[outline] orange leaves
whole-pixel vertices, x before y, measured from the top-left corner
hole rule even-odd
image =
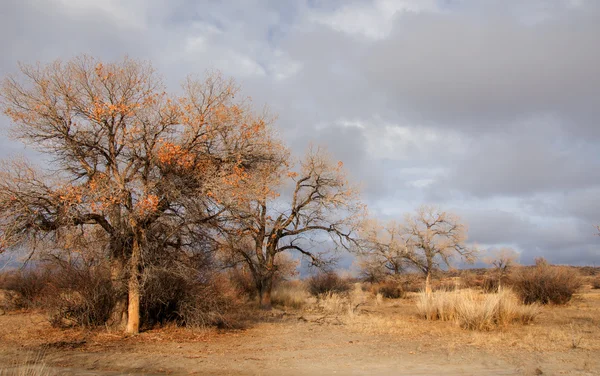
[[[137,215],[142,216],[147,216],[152,214],[158,211],[159,198],[156,195],[150,194],[144,197],[136,203],[135,208]]]
[[[16,123],[21,123],[28,124],[36,121],[39,117],[36,112],[26,111],[28,110],[20,111],[10,108],[4,109],[4,114],[11,118],[12,121]]]
[[[100,77],[102,76],[104,68],[103,64],[101,62],[96,65],[95,70],[97,76]]]
[[[95,68],[95,72],[98,77],[103,82],[108,80],[114,76],[115,75],[112,71],[107,71],[102,63],[98,63]]]
[[[195,156],[191,153],[185,150],[179,145],[174,144],[169,142],[164,142],[160,147],[157,153],[158,160],[163,164],[167,165],[176,166],[185,169],[190,169],[194,167],[195,163]]]
[[[95,100],[89,109],[90,117],[94,120],[98,122],[102,122],[105,118],[113,117],[119,115],[124,116],[128,116],[132,115],[135,111],[141,107],[141,104],[137,103],[121,103],[113,104],[109,102],[105,102],[100,100]]]
[[[68,205],[76,205],[82,203],[84,199],[84,194],[85,190],[80,186],[67,186],[59,191],[58,194],[59,199],[64,203]]]

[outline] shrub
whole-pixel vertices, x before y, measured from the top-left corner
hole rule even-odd
[[[428,295],[421,292],[417,305],[419,316],[428,320],[455,321],[463,328],[473,330],[489,330],[512,323],[519,323],[526,324],[532,322],[539,313],[539,305],[523,305],[512,291],[508,289],[503,289],[496,293],[483,295],[471,290],[458,290],[451,292],[438,291]]]
[[[438,291],[453,291],[457,289],[457,286],[455,282],[451,279],[446,279],[442,280],[436,281],[432,284],[432,289]]]
[[[157,324],[163,324],[167,322],[173,322],[180,326],[199,327],[212,325],[221,326],[230,326],[224,315],[232,303],[231,294],[226,291],[227,285],[226,281],[218,276],[211,276],[187,266],[181,265],[174,266],[168,267],[150,267],[145,270],[143,279],[141,300],[140,304],[141,318],[143,325],[150,327]]]
[[[600,289],[600,276],[596,276],[592,281],[592,288],[595,289]]]
[[[461,277],[462,286],[473,289],[482,288],[484,284],[486,279],[483,275],[479,275],[471,272],[465,272]]]
[[[405,274],[395,278],[398,282],[400,286],[404,293],[409,292],[420,292],[424,287],[424,280],[421,275],[415,274]]]
[[[250,272],[245,268],[234,267],[229,270],[228,275],[230,280],[234,287],[238,290],[239,294],[246,296],[252,299],[256,297],[258,293],[254,280]]]
[[[344,293],[349,291],[351,287],[349,282],[341,278],[334,272],[325,272],[319,273],[308,278],[307,283],[309,292],[313,295],[316,296],[323,294],[332,293]]]
[[[43,304],[44,308],[48,311],[50,323],[54,326],[63,326],[66,322],[86,327],[91,327],[105,324],[109,319],[116,303],[117,295],[111,282],[109,269],[102,266],[94,266],[65,264],[54,273],[46,291]]]
[[[499,283],[498,279],[488,275],[489,276],[485,276],[482,282],[481,287],[482,291],[486,293],[493,293],[498,292]]]
[[[10,310],[15,309],[25,309],[39,307],[41,303],[41,298],[51,276],[50,270],[43,268],[28,269],[13,271],[5,273],[0,280],[0,289],[4,290],[4,298],[2,304],[5,308]]]
[[[391,281],[387,281],[377,287],[377,293],[381,294],[384,298],[393,299],[397,299],[402,298],[406,295],[403,290],[397,282]]]
[[[536,302],[543,304],[553,303],[554,304],[565,304],[570,301],[573,295],[581,286],[581,280],[577,271],[567,267],[550,265],[545,262],[539,262],[533,267],[524,267],[517,270],[513,273],[511,280],[511,284],[520,297],[527,305]]]

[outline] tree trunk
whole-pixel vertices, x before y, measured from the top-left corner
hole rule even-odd
[[[128,315],[126,333],[131,334],[138,334],[140,325],[140,288],[139,273],[141,257],[141,251],[139,238],[136,234],[134,237],[130,265],[130,273],[128,287]]]
[[[425,291],[426,295],[430,296],[432,294],[431,279],[431,272],[429,271],[428,270],[426,274],[425,287]]]
[[[122,259],[116,259],[111,262],[111,283],[116,294],[116,302],[111,314],[109,325],[122,330],[126,327],[128,315],[127,314],[128,304],[126,290],[127,292],[127,287],[124,281],[125,267]]]
[[[271,299],[272,285],[272,276],[267,276],[262,279],[260,288],[259,289],[259,304],[261,309],[266,310],[270,310],[272,307]]]

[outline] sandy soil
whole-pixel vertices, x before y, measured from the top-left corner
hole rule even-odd
[[[536,324],[525,327],[515,326],[504,330],[484,333],[463,330],[450,323],[427,322],[415,317],[414,303],[409,300],[388,301],[378,305],[371,301],[357,317],[340,317],[309,312],[276,310],[252,322],[247,329],[222,331],[214,330],[193,331],[172,327],[147,331],[137,336],[129,337],[106,330],[87,331],[75,329],[60,330],[51,327],[40,313],[10,312],[0,316],[0,369],[8,370],[33,364],[44,367],[48,374],[71,375],[166,374],[285,375],[440,375],[600,375],[600,291],[594,290],[581,295],[569,307],[547,307]]]

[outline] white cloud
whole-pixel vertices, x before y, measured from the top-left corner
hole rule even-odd
[[[103,16],[111,19],[122,28],[138,29],[139,31],[148,27],[146,16],[147,3],[142,0],[132,0],[128,1],[112,0],[49,0],[62,8],[75,17],[82,14],[86,15],[99,13]]]
[[[353,34],[361,35],[368,38],[377,39],[382,39],[389,35],[393,25],[394,18],[397,14],[405,12],[415,13],[431,11],[438,11],[439,8],[434,0],[378,0],[373,3],[357,3],[349,4],[331,13],[314,13],[308,18],[313,22],[327,26],[337,31]]]

